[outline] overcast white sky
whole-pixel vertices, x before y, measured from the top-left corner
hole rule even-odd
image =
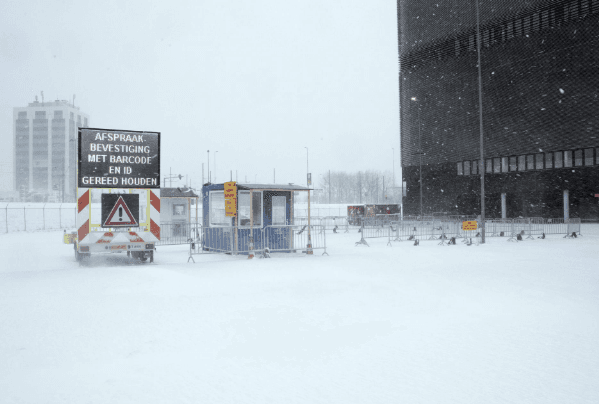
[[[2,74],[0,104],[1,161],[12,163],[12,107],[25,106],[44,90],[45,100],[76,98],[75,104],[90,115],[91,127],[157,131],[162,133],[162,172],[189,174],[195,187],[201,180],[201,164],[206,162],[208,149],[213,170],[214,151],[218,150],[216,161],[217,181],[229,180],[229,170],[238,170],[240,181],[272,182],[275,167],[277,182],[306,184],[306,145],[309,149],[309,168],[315,180],[329,170],[392,170],[395,147],[395,175],[399,183],[399,108],[396,0],[316,0],[122,1],[2,1],[0,16],[0,65]]]

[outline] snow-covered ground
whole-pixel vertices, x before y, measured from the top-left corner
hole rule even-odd
[[[559,236],[508,244],[505,238],[490,238],[485,246],[438,246],[436,241],[424,241],[417,247],[406,241],[387,246],[387,239],[369,240],[371,247],[354,246],[359,234],[328,234],[329,256],[283,256],[255,260],[223,255],[205,255],[188,265],[185,246],[158,247],[155,264],[138,264],[122,255],[95,257],[88,268],[75,263],[71,246],[61,245],[61,232],[14,233],[0,235],[0,403],[485,403],[599,403],[599,226],[583,225],[583,237],[565,240]]]

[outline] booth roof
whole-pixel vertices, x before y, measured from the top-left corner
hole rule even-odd
[[[255,189],[262,190],[274,190],[305,191],[309,190],[309,188],[302,186],[294,184],[242,184],[238,183],[237,185],[238,189],[243,190],[251,190]]]
[[[192,189],[185,187],[180,188],[160,188],[160,194],[161,198],[163,197],[190,198],[198,198],[198,196]]]

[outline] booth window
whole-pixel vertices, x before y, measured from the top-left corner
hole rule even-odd
[[[464,175],[470,175],[470,161],[464,161]]]
[[[210,226],[231,226],[231,218],[225,216],[225,208],[224,191],[210,191],[209,212]]]
[[[463,175],[463,164],[462,162],[458,162],[457,165],[457,174],[459,175]]]
[[[173,216],[185,216],[185,205],[183,204],[173,204]]]
[[[286,225],[286,196],[272,196],[272,225]]]
[[[238,191],[238,222],[239,226],[250,226],[250,196],[249,191]]]
[[[262,191],[254,191],[253,194],[252,206],[250,206],[250,191],[238,191],[238,220],[239,226],[250,226],[251,221],[250,212],[250,207],[253,211],[253,226],[258,226],[259,228],[262,224]]]
[[[473,175],[477,175],[478,173],[478,160],[474,160],[473,162],[472,160],[471,170],[471,174]]]
[[[518,156],[518,171],[525,171],[526,169],[526,156]]]
[[[262,191],[254,191],[252,195],[252,200],[253,222],[253,226],[262,226],[262,214],[263,210],[262,203],[263,198],[262,197]]]
[[[486,172],[488,173],[492,173],[492,169],[493,165],[492,159],[487,159],[486,164]]]

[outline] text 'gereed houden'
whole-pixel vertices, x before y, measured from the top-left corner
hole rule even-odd
[[[81,128],[79,132],[79,172],[78,179],[79,187],[92,188],[160,188],[160,134],[156,132],[138,132],[101,129]]]

